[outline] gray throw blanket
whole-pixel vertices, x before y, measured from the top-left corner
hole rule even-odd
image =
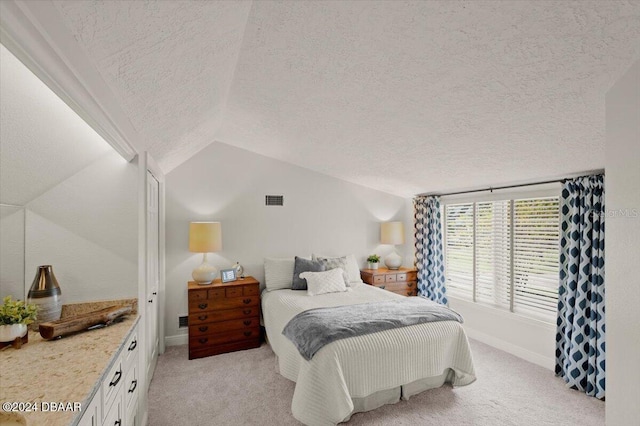
[[[305,359],[311,360],[317,351],[326,345],[334,341],[345,338],[364,335],[396,328],[437,321],[454,321],[463,322],[462,317],[456,312],[444,306],[420,297],[408,297],[400,300],[367,303],[352,305],[311,309],[298,314],[289,321],[282,332],[296,347]]]

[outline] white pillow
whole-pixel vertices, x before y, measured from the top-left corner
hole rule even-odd
[[[332,256],[334,257],[315,255],[317,254],[312,254],[312,260],[316,261],[320,258],[326,259],[339,258],[341,257],[346,258],[347,271],[346,269],[350,284],[363,283],[361,278],[360,271],[357,260],[353,254],[345,256]]]
[[[292,288],[292,284],[294,271],[295,257],[289,258],[264,258],[265,282],[265,286],[267,291],[282,289]]]
[[[300,274],[300,277],[306,279],[307,283],[307,295],[312,296],[328,293],[337,292],[345,292],[347,289],[343,276],[343,271],[339,267],[328,271],[320,272],[304,272]]]

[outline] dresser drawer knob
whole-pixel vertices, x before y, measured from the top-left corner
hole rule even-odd
[[[208,326],[200,326],[199,329],[199,331],[204,332],[208,330]]]
[[[251,336],[252,332],[253,331],[246,331],[245,330],[244,335],[247,337]]]
[[[246,304],[247,304],[251,303],[251,299],[249,298],[247,299],[243,299],[243,303]]]
[[[201,309],[206,309],[208,305],[209,304],[203,303],[202,303],[197,306]]]
[[[250,320],[244,320],[243,323],[245,326],[249,326],[250,325],[252,321]]]
[[[208,315],[202,315],[197,318],[202,321],[203,321],[207,319],[208,317]]]
[[[109,384],[110,387],[115,386],[118,384],[122,376],[122,371],[120,370],[115,373],[114,378]]]
[[[208,339],[209,338],[200,338],[198,341],[202,344],[203,344],[207,343]]]
[[[246,309],[244,310],[243,311],[244,315],[248,315],[251,314],[252,310],[250,309]]]

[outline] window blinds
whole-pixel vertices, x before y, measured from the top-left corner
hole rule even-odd
[[[451,204],[445,206],[445,250],[447,290],[453,295],[550,321],[557,308],[559,215],[558,206],[558,197]]]
[[[557,309],[557,301],[559,277],[559,204],[557,196],[552,198],[524,199],[514,201],[514,312],[548,312],[555,313]]]
[[[447,290],[454,294],[473,296],[473,254],[474,214],[474,207],[472,202],[468,204],[454,204],[446,206],[446,218],[445,222],[446,226],[446,260],[446,271],[445,275],[446,279]]]

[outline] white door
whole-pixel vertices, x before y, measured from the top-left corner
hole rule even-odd
[[[146,356],[147,364],[147,381],[151,380],[157,362],[159,339],[158,327],[159,307],[158,297],[159,285],[159,182],[148,170],[146,182],[147,188],[147,247],[146,302],[146,322],[147,352]]]

